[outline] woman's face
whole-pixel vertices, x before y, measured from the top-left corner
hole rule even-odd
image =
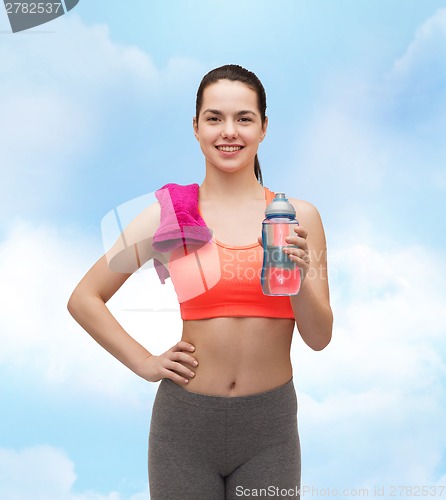
[[[267,118],[263,125],[257,102],[257,95],[255,91],[241,82],[226,80],[220,80],[204,89],[200,115],[194,118],[194,134],[199,142],[207,164],[228,172],[235,171],[248,166],[252,168],[259,144],[265,136],[267,127]]]

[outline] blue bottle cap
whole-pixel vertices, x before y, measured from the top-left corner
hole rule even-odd
[[[292,204],[288,200],[283,192],[277,192],[275,197],[272,201],[267,207],[265,213],[266,217],[281,216],[295,218],[296,212]]]

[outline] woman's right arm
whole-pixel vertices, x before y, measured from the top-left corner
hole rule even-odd
[[[193,372],[182,363],[194,366],[195,358],[186,352],[193,352],[192,344],[181,341],[160,356],[156,356],[152,354],[128,334],[112,314],[106,305],[107,302],[136,270],[155,255],[151,242],[160,220],[160,208],[157,202],[148,207],[126,228],[114,247],[97,261],[77,285],[68,302],[68,310],[74,318],[101,346],[135,373],[145,379],[154,382],[164,377],[185,385]],[[122,245],[125,240],[125,249]]]

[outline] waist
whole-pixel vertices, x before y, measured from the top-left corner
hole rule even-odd
[[[182,339],[195,346],[194,356],[199,363],[198,367],[192,369],[196,374],[183,389],[193,392],[225,396],[238,396],[252,394],[272,389],[288,381],[292,375],[290,351],[295,321],[289,319],[242,317],[224,317],[201,320],[184,321]]]
[[[227,397],[220,395],[193,392],[185,390],[170,379],[162,379],[159,389],[167,392],[177,398],[188,403],[209,408],[237,410],[237,409],[245,411],[251,407],[261,406],[264,412],[269,405],[271,413],[283,408],[282,401],[288,401],[296,406],[295,415],[297,410],[297,400],[293,377],[283,383],[272,388],[254,393],[232,397]]]

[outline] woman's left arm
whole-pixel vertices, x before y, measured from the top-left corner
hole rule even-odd
[[[323,225],[318,210],[308,202],[288,198],[295,208],[300,225],[295,229],[296,235],[290,236],[288,242],[298,248],[293,248],[286,252],[290,255],[290,259],[296,262],[300,269],[303,279],[298,295],[290,297],[292,307],[300,335],[306,344],[314,350],[323,350],[329,343],[332,336],[333,314],[330,306],[329,287],[328,282],[326,240]]]

